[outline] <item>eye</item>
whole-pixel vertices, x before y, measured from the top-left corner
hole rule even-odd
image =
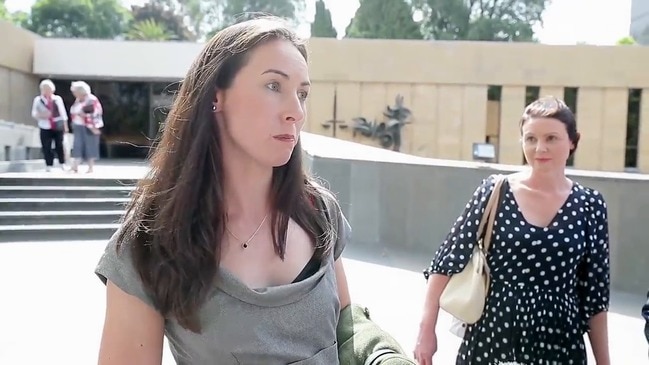
[[[548,139],[549,141],[553,141],[557,139],[557,137],[553,135],[551,136],[549,136]]]
[[[525,139],[525,141],[529,142],[533,142],[535,139],[535,137],[531,136],[527,136]]]
[[[298,94],[298,98],[299,96],[300,100],[306,100],[308,96],[308,92],[304,91],[299,91]]]
[[[279,83],[277,82],[272,82],[268,84],[267,83],[266,87],[271,90],[274,91],[279,91],[280,87]]]

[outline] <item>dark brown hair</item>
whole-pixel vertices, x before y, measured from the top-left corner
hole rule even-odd
[[[307,60],[307,53],[304,42],[279,19],[265,17],[235,24],[217,33],[208,43],[194,62],[182,83],[166,121],[162,134],[150,159],[150,171],[147,177],[139,182],[124,219],[122,229],[117,238],[119,244],[127,243],[133,257],[133,263],[142,280],[145,289],[152,298],[158,311],[166,318],[174,317],[182,327],[197,333],[201,331],[198,313],[217,277],[222,238],[226,216],[224,202],[222,149],[219,130],[212,108],[216,90],[229,88],[235,76],[246,63],[251,50],[262,43],[278,39],[290,41]],[[305,230],[316,244],[319,257],[330,250],[332,227],[324,216],[315,208],[324,191],[302,170],[301,146],[299,140],[288,163],[273,170],[271,193],[273,236],[274,248],[279,257],[284,258],[288,223],[291,218]]]
[[[520,121],[520,126],[521,132],[524,124],[531,119],[536,118],[550,118],[555,119],[563,123],[565,126],[570,140],[575,147],[570,150],[570,155],[574,154],[577,148],[580,139],[580,135],[577,130],[577,125],[575,115],[562,99],[551,96],[545,96],[547,97],[542,97],[529,104],[525,109]]]

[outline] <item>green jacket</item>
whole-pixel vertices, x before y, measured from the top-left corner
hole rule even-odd
[[[398,342],[389,334],[383,330],[375,323],[370,319],[369,310],[354,304],[346,307],[341,311],[337,331],[338,353],[340,365],[417,365],[414,361],[407,357]]]

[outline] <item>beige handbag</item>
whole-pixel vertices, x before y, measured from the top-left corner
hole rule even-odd
[[[461,330],[458,326],[465,328],[464,324],[472,324],[478,321],[482,315],[488,293],[490,282],[489,268],[487,262],[487,254],[489,250],[494,221],[496,216],[502,183],[506,178],[498,174],[494,187],[487,203],[479,224],[477,236],[479,241],[474,246],[472,256],[462,272],[452,275],[440,297],[440,307],[457,319],[450,330],[461,337]],[[480,239],[484,231],[484,239]]]

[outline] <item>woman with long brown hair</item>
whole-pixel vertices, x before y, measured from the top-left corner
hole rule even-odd
[[[107,286],[107,308],[99,358],[99,364],[160,364],[165,334],[177,364],[337,364],[336,328],[340,309],[351,302],[340,255],[349,237],[350,228],[333,196],[303,172],[299,134],[305,120],[306,101],[310,86],[305,45],[280,19],[260,18],[233,25],[217,33],[206,45],[183,80],[150,163],[150,174],[138,184],[121,228],[110,241],[95,271]]]

